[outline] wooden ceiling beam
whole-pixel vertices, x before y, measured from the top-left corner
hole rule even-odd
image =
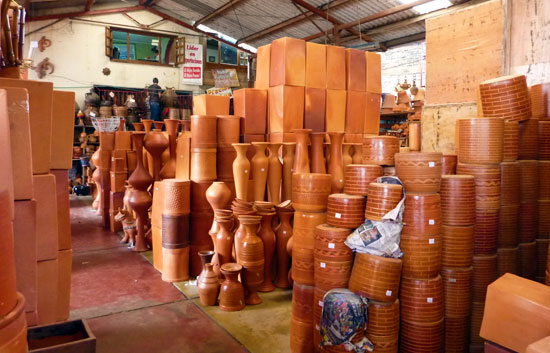
[[[27,22],[39,21],[55,19],[60,19],[77,17],[90,16],[110,14],[128,12],[144,10],[146,8],[142,6],[130,6],[132,7],[113,8],[107,9],[86,11],[80,12],[66,13],[56,14],[52,14],[40,16],[34,16],[27,19]]]
[[[230,0],[228,2],[207,15],[196,21],[193,26],[196,27],[201,24],[209,21],[213,19],[237,4],[243,0]]]
[[[90,11],[95,1],[96,0],[87,0],[85,6],[85,12],[86,12]]]

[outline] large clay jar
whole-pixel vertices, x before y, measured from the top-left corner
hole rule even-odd
[[[273,291],[275,287],[272,282],[272,267],[276,244],[276,237],[271,225],[273,218],[276,214],[274,211],[270,213],[259,214],[263,217],[262,218],[258,235],[262,239],[264,250],[264,256],[265,260],[264,269],[264,280],[259,290],[262,292],[268,292]]]
[[[309,141],[309,137],[312,129],[295,129],[294,131],[296,138],[296,144],[294,164],[293,173],[310,173],[309,160],[308,149]]]
[[[231,195],[231,191],[228,187],[224,182],[213,182],[210,186],[206,191],[206,198],[212,209],[215,213],[217,210],[226,208],[230,200]],[[216,223],[216,219],[214,219],[211,229],[210,234],[215,233],[218,229]]]
[[[343,167],[348,166],[346,165],[352,164],[353,160],[352,156],[351,155],[351,149],[353,146],[353,144],[349,143],[344,143],[342,146],[342,153]]]
[[[266,150],[269,144],[270,143],[264,142],[252,142],[252,144],[255,148],[255,153],[251,160],[251,165],[252,173],[251,178],[253,181],[254,201],[264,201],[265,195],[269,162],[266,154]]]
[[[314,132],[310,134],[311,146],[311,173],[317,173],[326,174],[326,161],[324,155],[324,149],[323,145],[325,138],[326,133],[322,132]]]
[[[250,177],[250,162],[246,155],[248,149],[251,144],[247,143],[232,144],[238,154],[233,163],[233,174],[235,182],[236,196],[239,199],[243,200],[247,200],[248,190],[248,184]]]
[[[275,204],[279,204],[280,202],[281,183],[282,177],[282,165],[279,159],[278,151],[279,151],[281,144],[279,143],[270,143],[269,146],[268,173],[268,182],[269,200]]]
[[[233,219],[219,219],[218,217],[217,222],[220,228],[216,235],[216,242],[215,240],[216,248],[216,254],[217,262],[220,266],[224,264],[232,261],[233,239],[234,235],[232,231],[233,223]]]
[[[344,183],[343,163],[342,154],[342,145],[344,134],[343,132],[328,132],[331,141],[330,154],[331,156],[329,164],[328,173],[332,175],[331,188],[331,193],[341,193],[343,189]]]
[[[248,220],[252,219],[257,220],[256,225],[259,226],[260,218],[252,213],[250,214],[237,215],[237,213],[234,213],[238,220],[238,225],[234,235],[234,242],[235,254],[236,262],[241,264],[239,256],[240,256],[240,252],[244,239],[246,236],[246,229],[244,225],[240,222],[241,218]]]
[[[294,165],[296,143],[283,143],[283,177],[282,196],[282,200],[286,201],[291,199],[292,193],[292,177]]]
[[[238,278],[242,268],[241,265],[234,263],[226,263],[221,267],[221,271],[225,278],[225,280],[222,284],[220,294],[219,306],[222,311],[238,311],[243,309],[245,305],[244,294],[244,289]]]
[[[264,281],[264,267],[265,263],[264,254],[264,248],[262,240],[257,235],[257,230],[261,217],[259,216],[238,217],[242,226],[243,225],[246,231],[246,235],[239,250],[239,260],[243,268],[242,279],[248,293],[246,300],[247,304],[253,305],[261,303],[262,301],[257,292]]]
[[[176,172],[176,158],[177,132],[179,125],[179,120],[173,119],[167,119],[163,121],[165,122],[166,130],[168,134],[169,146],[170,157],[167,163],[163,167],[160,172],[160,176],[162,179],[175,178]]]
[[[202,305],[207,306],[211,306],[215,305],[219,295],[220,287],[218,276],[215,272],[211,263],[207,263],[204,270],[201,275],[198,281],[198,289],[200,300]]]
[[[276,240],[277,270],[277,276],[275,282],[275,286],[279,288],[290,288],[290,283],[288,279],[288,274],[290,266],[290,260],[289,253],[287,250],[287,245],[293,233],[293,228],[291,224],[291,220],[294,213],[294,209],[281,208],[277,208],[277,212],[280,222],[280,223],[275,230]]]

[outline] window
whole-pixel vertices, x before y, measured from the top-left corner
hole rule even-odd
[[[206,52],[205,54],[207,63],[220,64],[236,66],[248,66],[248,56],[245,52],[241,51],[234,47],[224,43],[212,38],[206,38]]]
[[[176,66],[184,62],[184,38],[178,38],[174,36],[150,32],[137,31],[112,27],[107,27],[106,32],[105,51],[106,55],[110,57],[112,61],[121,61],[130,63],[134,63]]]
[[[234,65],[238,65],[237,56],[237,49],[224,43],[220,43],[220,62],[223,64]]]
[[[207,62],[210,63],[219,63],[219,50],[218,41],[214,39],[209,38],[207,39],[206,52]]]

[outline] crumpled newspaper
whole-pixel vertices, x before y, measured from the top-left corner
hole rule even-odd
[[[385,183],[398,184],[403,186],[403,197],[395,208],[383,216],[382,221],[377,221],[366,219],[364,223],[348,236],[345,243],[351,249],[356,252],[386,257],[400,258],[404,255],[399,246],[401,233],[403,226],[402,222],[404,209],[405,195],[404,185],[399,178],[391,176],[386,176],[375,179],[379,183]]]

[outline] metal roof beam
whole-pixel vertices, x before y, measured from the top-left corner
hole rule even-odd
[[[86,1],[85,10],[86,12],[91,10],[92,7],[95,1],[96,0],[88,0]]]
[[[207,15],[196,21],[193,26],[196,27],[200,24],[209,21],[213,19],[237,4],[243,0],[230,0],[230,1],[223,5]]]
[[[98,10],[68,13],[54,14],[39,16],[30,17],[27,22],[48,20],[55,19],[60,19],[77,17],[90,16],[110,14],[126,12],[138,11],[146,9],[142,6],[130,6],[132,7],[113,8]]]

